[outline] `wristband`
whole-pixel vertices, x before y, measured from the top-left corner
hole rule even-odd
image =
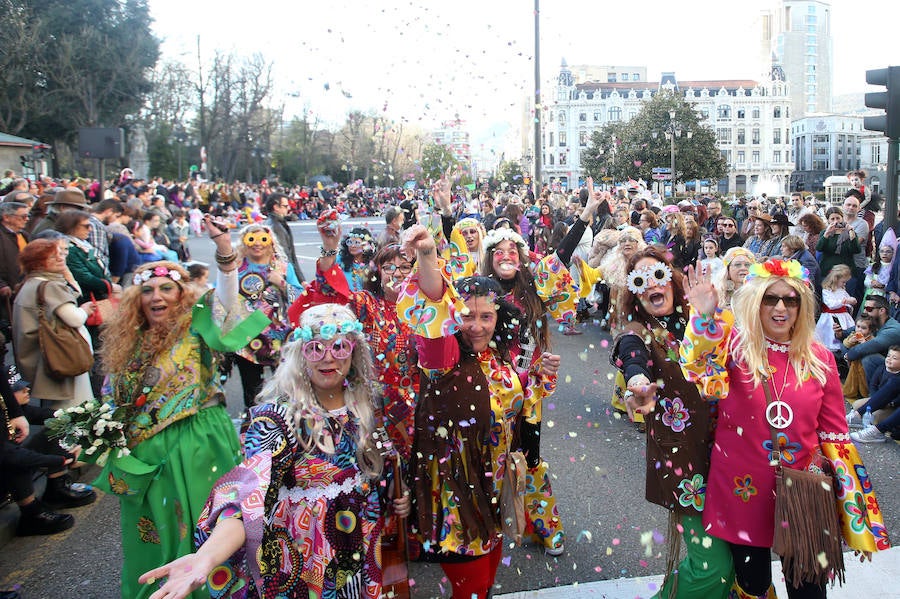
[[[335,249],[327,250],[323,247],[325,246],[320,246],[320,248],[321,254],[320,252],[321,257],[331,257],[336,256],[337,252],[337,250]]]

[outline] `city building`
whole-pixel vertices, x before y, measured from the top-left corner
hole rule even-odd
[[[833,57],[831,31],[831,6],[828,0],[780,0],[776,8],[763,11],[761,17],[761,65],[773,63],[781,65],[785,75],[785,80],[790,86],[793,111],[795,119],[813,113],[829,113],[833,112],[832,103]]]
[[[472,153],[470,145],[470,134],[465,128],[465,122],[457,117],[455,120],[443,122],[440,128],[432,132],[431,137],[435,143],[448,147],[458,161],[469,166],[472,160]]]
[[[786,193],[794,166],[791,154],[790,126],[791,116],[789,88],[779,67],[774,65],[767,81],[735,80],[679,81],[673,73],[663,73],[659,82],[636,82],[578,81],[563,59],[557,81],[555,101],[546,103],[542,119],[542,181],[567,187],[582,184],[585,175],[581,167],[581,153],[589,147],[591,134],[610,122],[627,121],[638,113],[643,102],[662,90],[670,90],[680,94],[693,105],[701,120],[715,131],[719,149],[729,166],[728,176],[710,186],[720,193]]]
[[[866,183],[874,190],[885,187],[887,140],[877,132],[866,131],[863,127],[863,115],[812,114],[791,122],[795,171],[792,176],[791,188],[814,192],[823,190],[825,179],[833,175],[842,175],[851,170],[864,169],[869,176]]]

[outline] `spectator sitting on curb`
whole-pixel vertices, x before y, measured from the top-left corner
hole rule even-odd
[[[893,345],[889,349],[883,366],[877,370],[873,379],[870,383],[871,396],[854,402],[853,408],[847,415],[847,421],[849,426],[869,409],[873,415],[873,423],[860,431],[851,433],[851,437],[854,441],[864,443],[876,443],[886,441],[885,433],[892,433],[900,428],[900,411],[896,410],[900,397],[900,345]]]
[[[870,316],[878,329],[874,339],[858,345],[847,351],[845,358],[849,361],[861,359],[867,382],[871,382],[879,365],[883,364],[888,348],[894,345],[900,345],[900,323],[889,316],[889,305],[887,300],[884,296],[876,295],[870,295],[865,301],[862,309],[864,313]],[[835,332],[842,339],[845,335],[845,331]]]

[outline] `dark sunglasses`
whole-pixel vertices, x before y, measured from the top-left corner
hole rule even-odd
[[[796,308],[800,306],[800,296],[782,296],[771,294],[765,294],[762,299],[763,306],[775,307],[781,300],[786,308]]]

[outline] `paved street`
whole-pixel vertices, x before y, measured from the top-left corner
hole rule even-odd
[[[609,337],[596,326],[586,325],[584,335],[568,337],[554,332],[554,351],[563,355],[559,389],[544,407],[542,454],[551,464],[555,491],[568,535],[565,554],[558,558],[547,557],[533,544],[507,551],[497,577],[497,595],[593,581],[663,574],[665,566],[663,538],[667,525],[666,512],[643,501],[644,438],[634,427],[609,409],[613,370],[608,363]],[[17,538],[0,551],[0,581],[3,585],[22,584],[28,599],[112,599],[118,596],[118,581],[121,564],[117,501],[105,495],[95,505],[73,510],[78,522],[72,531],[49,538]],[[897,471],[900,446],[892,443],[865,446],[862,452],[885,514],[886,525],[896,539],[900,537],[900,487]],[[437,566],[414,564],[410,570],[416,598],[449,596],[449,587]],[[319,244],[314,222],[292,224],[304,273],[310,277]],[[590,596],[650,597],[656,582],[652,579],[638,583],[644,590],[625,590]],[[194,259],[213,263],[211,243],[205,238],[190,241]],[[230,411],[237,416],[241,402],[236,372],[227,385]],[[383,219],[369,219],[374,234],[383,227]],[[566,597],[579,596],[578,589],[569,587]],[[642,535],[653,533],[647,546],[641,543]],[[852,589],[853,577],[848,575],[848,587]]]

